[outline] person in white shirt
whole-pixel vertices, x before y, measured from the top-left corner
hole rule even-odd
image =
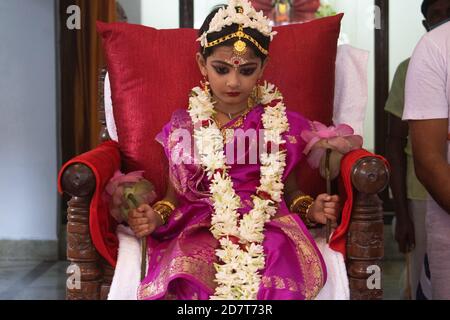
[[[429,259],[433,299],[450,299],[450,155],[449,141],[450,87],[450,21],[447,21],[423,36],[416,48],[410,62],[407,74],[403,120],[408,120],[412,145],[415,170],[418,178],[430,194],[427,205],[426,227],[427,231],[427,251]],[[444,5],[447,1],[441,1]]]

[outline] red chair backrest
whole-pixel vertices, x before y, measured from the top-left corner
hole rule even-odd
[[[166,160],[161,145],[154,140],[155,136],[169,120],[173,111],[180,108],[187,108],[190,89],[198,85],[201,77],[194,57],[199,48],[196,29],[185,29],[159,30],[143,26],[121,23],[113,23],[109,24],[98,22],[97,27],[102,37],[111,85],[113,106],[124,171],[145,170],[145,176],[154,183],[159,195],[165,195],[167,176]],[[331,125],[334,93],[335,65],[338,38],[342,14],[302,24],[297,24],[279,27],[275,29],[278,33],[270,46],[270,60],[265,72],[264,79],[275,84],[283,93],[288,109],[302,113],[305,117]],[[324,191],[324,181],[319,176],[317,170],[311,170],[305,162],[299,178],[302,190],[313,195]]]

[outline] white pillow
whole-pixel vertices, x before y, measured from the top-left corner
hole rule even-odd
[[[368,79],[367,75],[369,52],[365,50],[359,49],[346,44],[338,46],[336,64],[335,89],[333,117],[333,123],[336,125],[345,123],[351,126],[354,130],[356,134],[363,136],[364,128],[364,122],[368,98]]]
[[[337,50],[336,65],[335,88],[333,119],[333,123],[336,125],[345,123],[351,126],[354,130],[356,134],[363,135],[363,129],[364,121],[368,99],[368,85],[367,72],[369,52],[364,50],[353,47],[347,44],[338,46]],[[104,85],[105,110],[107,129],[112,140],[118,141],[115,122],[112,110],[112,105],[110,83],[108,74],[106,74]]]
[[[118,142],[118,138],[113,112],[110,83],[109,77],[109,73],[106,73],[104,84],[104,100],[105,114],[107,129],[111,140]]]

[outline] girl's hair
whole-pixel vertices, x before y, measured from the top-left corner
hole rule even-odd
[[[244,32],[249,35],[259,43],[264,49],[268,50],[270,42],[270,37],[264,35],[256,29],[250,28],[245,28]],[[208,42],[216,40],[222,37],[235,32],[238,30],[238,24],[232,24],[232,25],[224,27],[221,31],[208,34],[207,37]],[[200,47],[200,52],[205,60],[212,54],[215,48],[222,46],[232,46],[236,40],[236,38],[232,38],[217,45],[213,47],[206,48]],[[226,5],[220,5],[215,7],[211,13],[207,16],[201,27],[199,31],[199,37],[210,28],[209,27],[211,21],[220,8],[228,6]],[[252,48],[256,56],[260,58],[263,63],[267,57],[267,56],[262,53],[252,42],[244,38],[241,38],[248,46]]]

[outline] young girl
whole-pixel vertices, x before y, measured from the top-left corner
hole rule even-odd
[[[259,83],[268,60],[269,44],[275,34],[261,12],[256,12],[247,0],[231,0],[228,6],[214,10],[206,19],[199,33],[201,46],[196,58],[199,68],[205,79],[201,86],[193,89],[189,101],[189,107],[176,112],[157,138],[164,148],[169,164],[169,185],[165,198],[151,206],[144,204],[129,214],[128,223],[137,237],[147,237],[148,251],[148,271],[138,290],[138,299],[313,299],[325,284],[326,270],[323,259],[307,228],[323,224],[330,219],[335,227],[339,209],[337,195],[320,194],[315,200],[301,191],[296,182],[297,169],[305,145],[300,136],[302,130],[310,128],[309,121],[299,114],[287,111],[280,92],[272,85]],[[197,152],[186,151],[178,142],[180,136],[191,141]]]

